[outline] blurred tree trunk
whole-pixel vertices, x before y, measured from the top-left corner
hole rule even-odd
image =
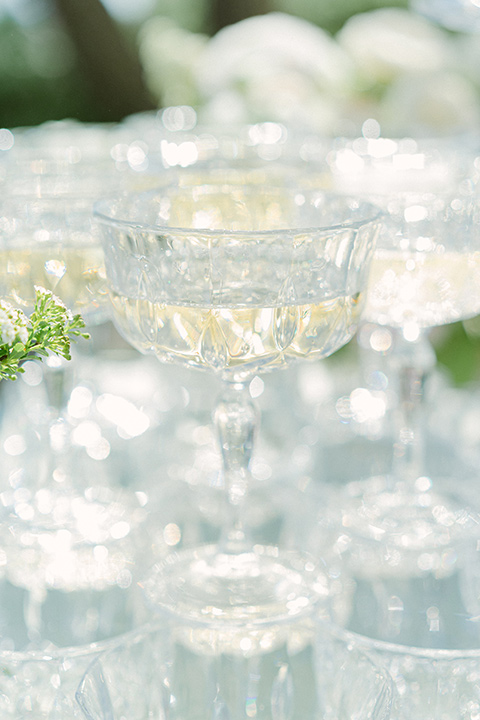
[[[214,34],[221,29],[226,26],[255,15],[266,14],[272,10],[271,0],[211,0],[210,19],[211,33]]]
[[[150,96],[143,80],[141,65],[137,55],[106,10],[100,0],[54,0],[59,16],[76,48],[80,67],[97,102],[103,120],[117,121],[132,113],[154,109],[156,105]]]

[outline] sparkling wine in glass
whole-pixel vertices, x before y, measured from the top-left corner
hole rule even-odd
[[[248,521],[243,500],[248,490],[250,465],[258,416],[247,386],[255,374],[283,367],[303,358],[320,359],[332,354],[353,336],[359,320],[369,263],[380,222],[377,208],[346,198],[325,195],[283,171],[276,173],[245,167],[169,176],[156,191],[103,201],[96,205],[95,214],[102,232],[105,261],[114,319],[120,332],[140,351],[154,354],[163,362],[171,362],[214,372],[223,384],[213,412],[222,457],[226,504],[224,533],[218,543],[183,550],[155,566],[145,584],[148,595],[159,605],[177,614],[215,621],[302,615],[325,592],[314,566],[308,557],[273,546],[252,545],[248,538]]]
[[[19,194],[7,197],[2,203],[0,259],[0,285],[3,297],[27,311],[32,310],[35,296],[34,285],[41,285],[58,296],[71,311],[81,313],[87,324],[98,323],[105,319],[107,294],[102,250],[92,232],[91,211],[92,200],[84,197],[39,196]]]

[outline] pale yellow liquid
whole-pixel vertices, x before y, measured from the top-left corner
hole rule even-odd
[[[81,313],[84,318],[96,317],[107,313],[107,294],[103,255],[101,247],[90,245],[83,247],[70,247],[58,244],[43,246],[40,244],[30,247],[0,249],[0,291],[3,298],[22,308],[32,308],[34,300],[34,285],[39,285],[57,295],[71,311]]]
[[[474,316],[480,312],[480,252],[465,253],[459,252],[419,252],[380,249],[375,252],[371,268],[367,301],[363,319],[368,321],[402,328],[407,323],[412,322],[421,327],[435,326]]]
[[[157,304],[144,300],[134,299],[112,293],[115,318],[120,331],[134,346],[143,352],[154,352],[160,360],[207,368],[232,375],[246,373],[251,370],[286,366],[292,359],[309,357],[319,358],[328,356],[342,346],[353,336],[358,322],[360,309],[360,296],[337,297],[319,303],[272,307],[201,307],[197,306]]]

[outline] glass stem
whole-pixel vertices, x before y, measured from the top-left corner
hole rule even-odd
[[[435,353],[425,331],[420,331],[419,337],[414,341],[407,341],[399,330],[394,337],[394,353],[392,357],[396,364],[395,370],[398,383],[398,421],[393,450],[393,479],[411,487],[417,479],[426,474],[425,461],[425,409],[424,396],[425,384],[436,362]]]
[[[227,515],[220,540],[220,548],[227,552],[243,551],[248,546],[243,519],[244,502],[250,479],[250,472],[249,468],[258,421],[258,410],[250,395],[248,388],[243,382],[228,382],[218,400],[214,413],[214,420],[222,456],[224,485],[227,503]]]
[[[54,420],[61,416],[65,411],[67,403],[72,387],[73,382],[72,375],[72,369],[67,361],[62,358],[51,356],[44,362],[44,380],[48,405]]]

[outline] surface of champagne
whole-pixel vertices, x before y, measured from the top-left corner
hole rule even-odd
[[[354,334],[359,318],[361,302],[361,295],[336,297],[319,303],[271,307],[236,306],[206,307],[191,305],[169,305],[131,298],[112,293],[111,297],[118,328],[130,343],[143,352],[154,352],[160,360],[207,368],[234,376],[269,368],[286,366],[292,359],[310,357],[320,358],[328,356],[345,344]]]
[[[371,268],[366,306],[363,318],[368,321],[403,328],[408,322],[413,322],[420,327],[429,327],[453,322],[473,316],[480,312],[480,252],[420,252],[379,249],[375,253]]]
[[[106,314],[108,305],[103,255],[101,247],[87,244],[83,247],[70,247],[59,244],[49,244],[44,246],[40,243],[35,246],[16,248],[5,248],[0,251],[0,290],[3,297],[18,307],[31,309],[34,301],[34,285],[39,285],[56,294],[72,312],[80,312],[84,318]]]

